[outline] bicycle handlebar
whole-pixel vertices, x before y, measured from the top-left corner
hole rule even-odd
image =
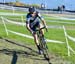
[[[39,31],[43,29],[46,29],[46,32],[48,32],[48,30],[45,26],[41,28],[36,30],[37,31]]]

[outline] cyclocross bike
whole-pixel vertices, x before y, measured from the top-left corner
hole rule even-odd
[[[40,44],[40,49],[42,50],[44,57],[48,62],[50,64],[51,64],[50,61],[50,59],[48,51],[48,47],[46,43],[46,39],[45,39],[44,35],[41,34],[41,30],[44,29],[46,29],[47,32],[48,30],[44,27],[43,27],[39,29],[36,29],[36,33],[37,33]]]

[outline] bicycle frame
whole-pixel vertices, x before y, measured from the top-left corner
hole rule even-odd
[[[52,64],[50,62],[49,54],[48,53],[48,49],[45,38],[44,39],[44,35],[41,34],[41,30],[45,28],[44,26],[43,28],[40,28],[39,31],[38,29],[36,33],[37,33],[39,40],[40,44],[39,42],[40,46],[40,47],[43,52],[44,58],[50,63],[48,64]]]

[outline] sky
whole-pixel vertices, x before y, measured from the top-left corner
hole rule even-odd
[[[51,8],[49,9],[56,8],[59,6],[64,5],[66,6],[66,9],[71,10],[75,10],[75,0],[18,0],[21,2],[29,4],[39,4],[44,3],[46,6],[46,8]],[[5,0],[5,2],[12,2],[16,0],[14,0]],[[1,3],[3,0],[0,0]]]

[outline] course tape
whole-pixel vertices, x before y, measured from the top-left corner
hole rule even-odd
[[[23,14],[15,13],[14,14],[9,12],[9,13],[4,12],[0,12],[0,15],[5,16],[25,16],[27,14]]]
[[[23,24],[26,25],[26,23],[18,22],[9,20],[3,17],[5,21],[15,24],[21,25],[22,27]],[[66,36],[70,39],[75,42],[75,38],[72,37],[66,34]],[[63,42],[51,40],[47,39],[48,42],[54,42],[59,43],[57,42],[63,43]],[[24,35],[22,34],[21,34],[22,36]],[[29,37],[28,36],[28,38],[29,38]]]
[[[47,20],[45,21],[52,22],[60,23],[71,24],[75,24],[74,22],[64,22],[60,21],[56,20],[58,21],[52,20]]]
[[[26,23],[19,22],[13,21],[11,21],[3,17],[6,22],[7,20],[7,22],[19,25],[26,25]]]
[[[19,33],[14,31],[8,30],[8,32],[18,35],[24,37],[28,38],[33,39],[33,37],[25,34]],[[46,39],[47,42],[59,43],[66,43],[64,42],[54,40]]]
[[[51,16],[54,17],[56,19],[67,20],[75,20],[75,18],[69,18],[65,17],[55,16]]]
[[[67,37],[71,40],[75,42],[75,38],[72,37],[67,34]]]
[[[12,13],[0,12],[0,15],[9,16],[25,16],[27,14],[25,14],[13,13],[15,14]],[[55,18],[53,19],[57,19],[66,20],[75,20],[75,18],[68,18],[57,16],[51,16]],[[50,18],[48,15],[46,18]]]

